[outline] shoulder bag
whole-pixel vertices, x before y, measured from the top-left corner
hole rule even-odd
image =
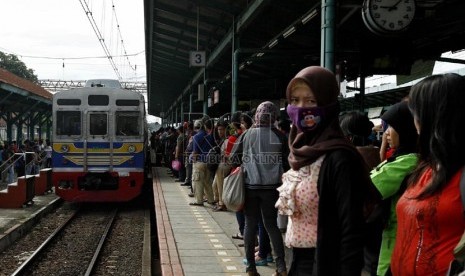
[[[241,166],[239,166],[231,172],[228,176],[224,178],[222,200],[226,207],[230,210],[234,211],[238,211],[243,210],[245,199],[244,175]]]

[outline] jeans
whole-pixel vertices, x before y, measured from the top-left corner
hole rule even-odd
[[[258,237],[259,245],[259,252],[258,254],[261,259],[266,259],[269,253],[270,254],[271,253],[271,249],[270,240],[269,236],[265,228],[263,222],[263,220],[260,215],[260,217],[258,225],[258,233],[259,239]]]
[[[14,169],[14,165],[9,164],[11,165],[10,166],[8,170],[8,183],[13,183],[14,181],[15,174]]]
[[[192,162],[187,159],[189,158],[185,159],[187,160],[186,165],[186,173],[185,182],[188,183],[192,183],[192,171],[193,165],[192,167]]]
[[[261,215],[265,229],[268,233],[276,255],[276,267],[278,272],[286,271],[285,257],[283,241],[282,235],[277,225],[277,210],[274,206],[278,198],[279,194],[277,190],[273,189],[259,189],[255,190],[246,188],[245,193],[245,203],[244,207],[245,223],[244,241],[246,256],[248,262],[247,271],[256,271],[254,250],[255,246],[255,234],[256,236],[259,220]]]
[[[243,237],[244,233],[245,223],[245,219],[243,211],[237,211],[236,214],[236,218],[238,223],[240,235],[241,234]]]
[[[184,162],[184,157],[183,159],[182,157],[177,159],[181,164],[180,168],[178,172],[178,179],[183,182],[184,180],[185,182],[186,176],[186,168]]]

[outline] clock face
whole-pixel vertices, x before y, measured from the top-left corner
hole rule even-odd
[[[414,18],[415,10],[415,4],[414,0],[366,0],[363,9],[363,18],[365,23],[370,30],[377,33],[392,33],[402,31],[408,27]]]

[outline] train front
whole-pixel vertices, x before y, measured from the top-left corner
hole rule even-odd
[[[61,92],[54,95],[54,135],[52,160],[53,174],[53,181],[56,194],[67,201],[76,202],[113,202],[128,201],[136,197],[140,194],[144,180],[145,143],[144,130],[144,105],[142,96],[133,94],[133,92],[119,89],[115,90],[99,88],[95,89],[82,88],[76,89],[75,93]]]

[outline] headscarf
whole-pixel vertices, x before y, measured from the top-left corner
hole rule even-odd
[[[275,104],[269,101],[265,101],[260,104],[257,108],[255,114],[255,125],[258,127],[269,127],[274,124],[278,116],[278,109]]]
[[[299,132],[296,126],[293,123],[289,138],[290,155],[289,156],[289,163],[294,170],[297,170],[316,161],[322,155],[337,149],[347,149],[358,154],[354,146],[345,138],[339,125],[337,111],[325,120],[324,125],[314,131],[308,132]],[[317,66],[312,66],[303,69],[288,83],[286,94],[288,103],[291,103],[291,90],[295,81],[299,79],[305,82],[312,90],[316,98],[318,106],[323,107],[332,104],[337,103],[337,99],[339,94],[339,90],[336,78],[332,72],[324,68]]]

